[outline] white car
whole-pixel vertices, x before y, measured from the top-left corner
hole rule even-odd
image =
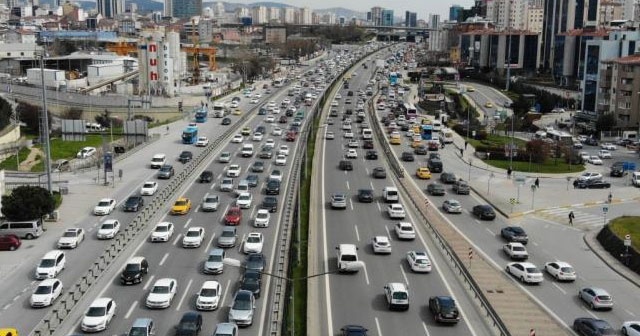
[[[243,251],[245,254],[254,253],[261,253],[263,248],[264,239],[262,233],[258,232],[250,232],[247,236],[243,245]]]
[[[282,136],[283,130],[281,128],[277,127],[275,127],[274,129],[273,127],[272,134],[274,136]]]
[[[612,157],[611,152],[608,150],[600,150],[598,153],[598,157],[601,159],[611,159]]]
[[[507,273],[513,276],[519,280],[524,283],[541,283],[543,280],[543,275],[541,271],[533,264],[529,262],[514,262],[508,264],[505,269]]]
[[[260,93],[256,93],[252,96],[255,98],[261,98],[262,97]]]
[[[263,140],[263,134],[259,132],[257,132],[253,134],[252,139],[254,141],[258,141],[258,142]]]
[[[278,151],[277,155],[283,155],[288,156],[289,154],[289,147],[286,145],[280,145]]]
[[[63,290],[63,286],[60,280],[53,278],[51,279],[47,279],[39,283],[35,290],[32,294],[30,298],[30,303],[31,307],[44,307],[52,305],[56,299],[60,296]]]
[[[94,147],[84,147],[77,153],[76,157],[79,159],[85,159],[94,156],[97,152],[96,148]]]
[[[253,222],[254,227],[267,227],[269,226],[270,218],[270,214],[268,210],[266,209],[259,209],[257,212]]]
[[[334,100],[333,102],[332,100],[331,106],[334,107],[338,107],[339,105],[338,101]]]
[[[259,103],[259,98],[255,97],[253,97],[250,101],[250,103],[255,104]]]
[[[159,222],[155,227],[151,234],[150,239],[151,242],[166,242],[170,240],[174,232],[174,224],[170,222]]]
[[[394,230],[398,238],[398,239],[405,240],[411,240],[415,239],[416,235],[414,228],[412,224],[408,222],[399,222],[394,226]]]
[[[182,241],[182,245],[184,248],[193,247],[195,248],[200,247],[204,239],[205,231],[203,227],[192,227],[187,230],[184,236]]]
[[[158,183],[154,181],[146,181],[148,182],[144,182],[143,186],[141,187],[140,194],[144,196],[150,196],[154,195],[157,191],[158,187]]]
[[[346,158],[351,159],[357,159],[358,155],[357,156],[357,151],[354,149],[348,149],[345,155]]]
[[[270,138],[265,141],[264,147],[268,147],[272,149],[275,147],[275,140]]]
[[[605,150],[609,150],[612,151],[617,150],[617,146],[611,143],[603,143],[602,145],[601,143],[601,148]]]
[[[279,114],[281,110],[280,109],[280,108],[276,106],[276,107],[273,108],[272,111],[273,114]]]
[[[83,228],[69,228],[64,231],[63,235],[59,239],[57,243],[57,248],[61,249],[62,248],[76,248],[84,239],[85,234]]]
[[[81,323],[81,330],[85,332],[97,332],[106,330],[116,313],[116,304],[114,300],[110,298],[98,298],[92,302],[84,316]]]
[[[265,123],[274,123],[275,121],[275,117],[272,115],[268,115],[265,119]]]
[[[459,201],[458,201],[454,199],[444,200],[442,207],[444,211],[451,214],[455,213],[459,214],[462,213],[462,206]]]
[[[196,302],[196,310],[215,310],[218,308],[222,292],[220,284],[216,281],[205,281],[202,286],[198,294]]]
[[[267,105],[267,108],[274,108],[276,105],[275,101],[269,101]]]
[[[207,137],[201,136],[203,137],[198,137],[198,138],[195,145],[197,147],[205,147],[209,144],[209,140]]]
[[[402,205],[397,203],[392,203],[394,204],[389,204],[387,208],[387,211],[389,218],[394,219],[402,219],[406,217],[405,211]]]
[[[597,156],[590,156],[588,162],[594,165],[603,165],[603,161]]]
[[[331,131],[327,131],[325,135],[325,139],[331,140],[335,139],[335,136],[333,132]]]
[[[525,247],[522,243],[516,242],[511,242],[504,245],[503,246],[503,251],[510,259],[517,260],[524,260],[528,259],[529,256],[527,251]]]
[[[345,132],[344,131],[343,137],[346,139],[350,139],[354,138],[354,136],[353,132],[349,131]]]
[[[342,99],[341,93],[340,95],[339,93],[335,95],[335,99],[337,100]]]
[[[97,232],[97,238],[100,239],[110,239],[114,238],[116,234],[120,231],[120,225],[119,221],[114,219],[110,219],[103,222],[101,226]]]
[[[166,308],[170,307],[172,301],[177,291],[177,282],[175,279],[167,278],[161,278],[156,281],[147,296],[145,305],[149,308]]]
[[[414,134],[413,130],[409,130],[405,133],[406,137],[413,138]]]
[[[97,216],[109,215],[115,208],[116,206],[116,200],[114,199],[109,198],[105,198],[100,200],[93,210],[93,214]]]
[[[373,252],[376,254],[388,254],[392,253],[392,247],[389,238],[386,236],[374,236],[371,241]]]
[[[352,126],[351,123],[346,123],[345,121],[342,126],[342,130],[346,131],[350,131],[352,130]],[[349,120],[348,118],[347,120]]]
[[[237,101],[233,101],[229,104],[230,108],[235,108],[239,107],[239,103]]]
[[[561,261],[554,261],[545,263],[544,270],[550,275],[559,281],[575,281],[577,277],[575,271],[571,265],[565,262]]]
[[[406,259],[408,264],[410,268],[413,272],[422,273],[427,273],[432,271],[432,265],[427,253],[423,251],[409,251],[406,255]]]
[[[276,156],[275,163],[276,166],[282,166],[286,165],[287,157],[284,155],[281,154]]]
[[[621,331],[623,335],[630,336],[640,336],[640,321],[627,321],[622,324]]]
[[[349,140],[348,145],[347,143],[348,148],[358,148],[359,146],[359,142],[357,140],[353,139],[351,140]]]
[[[248,192],[241,192],[236,200],[236,205],[242,209],[247,209],[251,208],[253,197],[252,199],[252,194]]]
[[[235,134],[237,135],[234,135],[231,141],[233,143],[242,143],[244,141],[244,137],[240,134]]]
[[[579,155],[583,162],[588,162],[588,161],[590,157],[589,153],[583,151],[579,153]]]
[[[280,182],[282,182],[282,172],[279,170],[272,170],[271,174],[269,175],[268,180],[276,180]]]
[[[234,177],[239,177],[241,170],[240,166],[237,164],[232,164],[227,167],[226,176],[229,177],[233,178]]]

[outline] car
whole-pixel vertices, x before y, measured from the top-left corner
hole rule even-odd
[[[470,193],[470,187],[466,180],[459,179],[454,183],[451,190],[457,194],[469,195]]]
[[[614,304],[613,300],[610,294],[605,290],[601,288],[595,287],[583,287],[578,292],[578,298],[587,304],[592,310],[603,309],[611,310]]]
[[[265,189],[265,193],[268,195],[279,195],[280,191],[280,181],[276,180],[269,180],[266,184]]]
[[[490,102],[486,102],[484,106],[487,108],[493,108],[493,104]]]
[[[387,176],[385,168],[381,167],[375,167],[372,172],[372,176],[377,179],[385,179]]]
[[[110,239],[114,238],[116,234],[120,231],[120,224],[118,220],[113,219],[109,219],[105,221],[101,224],[101,225],[97,232],[97,238],[100,239]]]
[[[325,139],[332,140],[336,137],[335,136],[333,132],[331,131],[327,131],[325,134]]]
[[[515,260],[524,260],[528,259],[529,256],[527,251],[525,247],[522,243],[516,242],[511,242],[504,245],[503,246],[503,251],[510,259]]]
[[[218,157],[218,162],[223,163],[229,163],[231,160],[231,153],[226,151],[225,152],[221,152],[219,156]]]
[[[205,231],[203,227],[199,227],[190,227],[184,235],[182,241],[182,247],[185,248],[191,248],[191,247],[195,248],[200,247],[204,239]]]
[[[250,101],[250,103],[255,104],[259,103],[259,98],[257,97],[253,97]]]
[[[158,183],[154,181],[147,181],[145,182],[144,182],[141,188],[140,193],[142,196],[150,196],[154,195],[157,191],[158,187]]]
[[[51,306],[60,296],[63,290],[63,285],[61,281],[55,278],[46,279],[39,283],[36,288],[33,292],[30,298],[30,306],[36,308]]]
[[[97,298],[92,302],[82,318],[81,325],[81,330],[85,332],[99,332],[107,329],[116,313],[117,306],[114,300],[110,298]]]
[[[482,220],[494,220],[496,216],[496,214],[492,207],[489,205],[477,205],[472,208],[472,214]]]
[[[84,229],[80,228],[69,228],[64,231],[62,235],[59,239],[57,243],[57,249],[68,248],[74,249],[84,240],[85,234]]]
[[[182,215],[187,214],[190,210],[192,206],[191,200],[187,198],[183,197],[181,197],[176,200],[171,209],[170,213],[173,215]]]
[[[242,134],[235,134],[232,139],[231,142],[232,143],[242,143],[244,140],[244,138]]]
[[[378,158],[378,153],[374,150],[367,150],[365,154],[365,159],[370,160],[377,160]]]
[[[282,166],[286,165],[287,157],[284,155],[281,154],[276,156],[275,163],[276,166]]]
[[[540,284],[543,280],[543,275],[541,271],[533,264],[529,262],[512,262],[507,265],[505,269],[506,272],[519,280],[523,283],[530,284]]]
[[[256,142],[262,141],[264,136],[263,135],[263,134],[259,132],[255,132],[252,137],[252,141],[258,141]]]
[[[624,176],[625,170],[625,166],[624,162],[618,161],[613,163],[610,169],[610,176],[613,177],[620,177]]]
[[[358,201],[362,203],[371,203],[374,201],[374,197],[373,190],[369,189],[359,189],[358,192]]]
[[[253,197],[251,193],[247,192],[241,192],[236,200],[236,206],[240,208],[241,209],[247,209],[251,208]]]
[[[239,334],[238,327],[235,323],[228,323],[224,322],[226,323],[218,323],[216,326],[213,336],[236,336]]]
[[[444,200],[442,207],[445,212],[452,214],[458,214],[462,213],[462,206],[459,201],[458,201],[454,199]]]
[[[586,317],[581,317],[574,320],[572,328],[577,333],[582,336],[602,336],[617,335],[617,331],[613,329],[609,323],[603,320],[594,318]]]
[[[109,215],[115,209],[116,205],[116,200],[111,198],[105,198],[100,200],[93,210],[93,214],[97,216]]]
[[[288,156],[289,154],[289,149],[288,145],[280,145],[277,152],[277,155],[283,155]]]
[[[445,184],[453,184],[458,180],[455,174],[453,173],[447,172],[443,172],[440,176],[440,181]]]
[[[416,176],[420,179],[431,179],[432,175],[431,176],[431,171],[426,167],[418,167],[416,171]]]
[[[212,212],[217,211],[220,202],[219,200],[219,196],[217,195],[211,195],[207,194],[203,199],[200,209],[204,212]]]
[[[278,201],[277,197],[273,196],[267,196],[263,198],[263,201],[260,206],[261,209],[265,209],[269,211],[270,212],[275,212],[277,211]]]
[[[524,229],[518,226],[509,226],[503,227],[500,231],[500,235],[505,240],[509,242],[513,242],[520,243],[526,246],[529,241],[529,237],[525,231],[524,233]]]
[[[576,188],[585,189],[606,189],[611,187],[611,185],[609,182],[601,180],[590,180],[586,181],[579,181],[575,184]]]
[[[603,161],[597,156],[590,156],[587,162],[594,165],[603,165]]]
[[[429,310],[433,317],[436,322],[441,323],[458,323],[460,319],[460,314],[455,301],[452,297],[448,296],[434,296],[429,298]]]
[[[416,233],[412,224],[408,222],[399,222],[394,225],[394,230],[399,240],[411,240],[415,239],[416,235]]]
[[[234,180],[231,178],[223,178],[221,182],[219,187],[220,191],[226,192],[235,190],[234,189]]]
[[[216,281],[211,280],[209,281],[205,281],[198,292],[196,300],[196,309],[205,311],[216,310],[219,306],[221,300],[222,290],[220,284]]]
[[[440,184],[436,183],[430,183],[427,187],[426,189],[427,193],[433,196],[444,196],[446,192],[444,186]]]
[[[406,214],[404,209],[402,205],[398,203],[392,203],[387,206],[387,213],[390,219],[401,219],[405,218]]]
[[[209,170],[204,170],[200,175],[198,179],[200,183],[211,183],[213,180],[213,172]]]
[[[85,159],[93,156],[96,155],[97,151],[98,150],[94,147],[84,147],[76,154],[76,158],[81,159]]]
[[[178,161],[184,164],[192,160],[193,158],[193,153],[190,151],[182,151],[179,156]]]
[[[426,273],[431,272],[432,268],[432,264],[426,251],[410,251],[406,253],[406,259],[410,269],[414,272],[419,273]]]
[[[349,148],[358,148],[359,146],[359,142],[357,140],[353,139],[348,141],[347,146]]]
[[[190,311],[183,314],[178,324],[175,328],[175,336],[197,336],[202,328],[202,315],[199,313]]]
[[[232,322],[239,326],[248,326],[252,325],[253,321],[253,317],[255,306],[255,300],[254,296],[252,292],[247,290],[238,290],[233,298],[231,306],[229,310],[228,317],[228,321]]]
[[[263,272],[266,264],[266,260],[265,256],[261,253],[249,253],[246,257],[245,259],[245,263],[244,268],[246,269],[255,270],[261,272]]]
[[[343,133],[343,137],[346,139],[350,139],[354,138],[354,133],[351,131],[347,131]]]
[[[612,157],[611,152],[608,150],[602,150],[598,151],[598,157],[601,159],[611,159]]]
[[[237,241],[237,231],[236,227],[224,226],[221,233],[217,240],[217,246],[220,247],[226,248],[235,246]]]
[[[405,151],[401,155],[401,160],[407,162],[411,162],[415,161],[414,153]]]
[[[274,127],[271,134],[274,136],[281,136],[283,132],[283,130],[282,129],[278,127]]]
[[[241,170],[240,165],[236,164],[232,164],[228,166],[226,170],[226,176],[231,178],[235,177],[239,177]]]
[[[603,176],[601,173],[596,172],[585,172],[575,179],[578,181],[596,180],[600,180],[604,177]]]
[[[389,238],[386,236],[374,236],[371,241],[373,252],[376,254],[391,254],[392,252],[392,247]]]
[[[332,209],[346,209],[347,207],[347,198],[345,194],[343,193],[333,193],[330,197],[330,204]]]
[[[251,129],[248,127],[243,127],[240,134],[242,136],[247,136],[251,135]]]
[[[166,164],[161,167],[160,168],[157,174],[157,178],[160,179],[170,179],[175,173],[175,171],[172,165],[171,165]]]
[[[544,267],[544,271],[554,278],[559,281],[575,281],[577,277],[576,273],[572,266],[568,263],[561,261],[553,261],[545,263]]]
[[[209,145],[209,140],[207,137],[203,136],[199,137],[198,138],[195,145],[197,147],[205,147]]]
[[[174,232],[174,224],[170,222],[159,222],[155,227],[151,234],[150,239],[151,242],[168,242],[171,238]]]
[[[144,199],[140,196],[130,196],[125,202],[123,206],[123,210],[126,212],[136,212],[140,210],[144,205]]]
[[[583,162],[585,163],[589,161],[590,157],[590,154],[587,152],[580,152],[579,155],[582,161]]]
[[[350,159],[357,159],[358,155],[356,150],[354,149],[347,149],[347,150],[345,154],[345,158]]]
[[[240,290],[245,290],[249,291],[253,294],[255,298],[259,298],[261,293],[261,288],[262,280],[261,282],[262,273],[254,270],[245,270],[240,281]]]
[[[245,254],[252,253],[261,253],[263,248],[264,240],[262,233],[258,232],[250,232],[247,236],[243,244],[243,251]]]
[[[264,209],[259,209],[257,212],[253,222],[254,227],[265,227],[265,228],[269,226],[270,218],[270,214],[268,210]]]
[[[282,182],[282,173],[280,170],[274,169],[270,174],[268,178],[268,180],[276,180],[280,182]]]
[[[230,118],[226,117],[221,120],[221,125],[231,125],[232,121]]]
[[[627,321],[622,324],[621,331],[622,335],[631,336],[640,336],[640,321]]]
[[[242,218],[242,214],[241,209],[237,206],[231,206],[227,211],[224,217],[224,221],[225,225],[231,225],[235,226],[240,225],[241,220]]]
[[[148,261],[144,257],[136,256],[128,260],[126,265],[122,271],[120,275],[120,281],[123,285],[141,283],[145,275],[148,273],[149,269]]]
[[[145,304],[147,308],[157,308],[162,309],[170,307],[171,304],[174,297],[177,292],[177,280],[170,278],[162,278],[157,280],[156,280],[146,298]]]
[[[615,144],[609,143],[603,143],[600,145],[601,149],[606,150],[613,151],[617,150],[617,146]]]
[[[374,144],[372,140],[364,140],[363,143],[362,148],[365,149],[370,150],[374,149]]]
[[[260,152],[257,156],[261,159],[271,159],[273,156],[272,148],[266,145],[262,147]]]

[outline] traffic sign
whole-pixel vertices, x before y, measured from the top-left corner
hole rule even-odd
[[[609,209],[608,206],[604,206],[602,209],[603,213],[607,214],[605,213],[607,213]]]
[[[628,246],[627,247],[631,246],[631,237],[628,233],[626,236],[625,234],[624,245],[624,246]]]
[[[510,198],[509,202],[511,203],[509,204],[513,204],[512,205],[517,203],[517,200],[514,198]]]

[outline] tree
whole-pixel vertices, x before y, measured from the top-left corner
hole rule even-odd
[[[608,113],[600,115],[596,121],[596,125],[595,125],[597,133],[600,134],[600,132],[604,131],[608,131],[612,130],[615,126],[616,122],[614,114],[610,113]]]
[[[61,115],[61,118],[64,119],[78,120],[82,118],[83,112],[84,111],[80,108],[74,107],[71,107],[64,109]]]
[[[21,121],[25,123],[26,127],[30,132],[34,133],[38,133],[40,128],[40,113],[42,109],[41,107],[27,103],[22,102],[17,105],[17,112],[19,117]],[[49,126],[51,126],[52,114],[48,113],[48,117]]]
[[[41,187],[27,186],[21,186],[14,189],[10,195],[3,197],[2,202],[2,213],[10,220],[15,221],[41,219],[46,215],[52,213],[55,208],[55,200],[51,193],[46,189]]]
[[[544,141],[539,139],[535,139],[526,143],[526,152],[534,163],[544,163],[548,156],[549,151],[548,144]]]

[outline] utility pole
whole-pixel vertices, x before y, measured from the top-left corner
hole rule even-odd
[[[45,51],[43,50],[40,54],[41,81],[42,87],[42,95],[43,111],[42,115],[43,131],[43,138],[45,146],[45,169],[47,180],[47,188],[49,192],[52,192],[51,167],[50,136],[49,131],[47,106],[46,89],[44,75],[44,56]]]

